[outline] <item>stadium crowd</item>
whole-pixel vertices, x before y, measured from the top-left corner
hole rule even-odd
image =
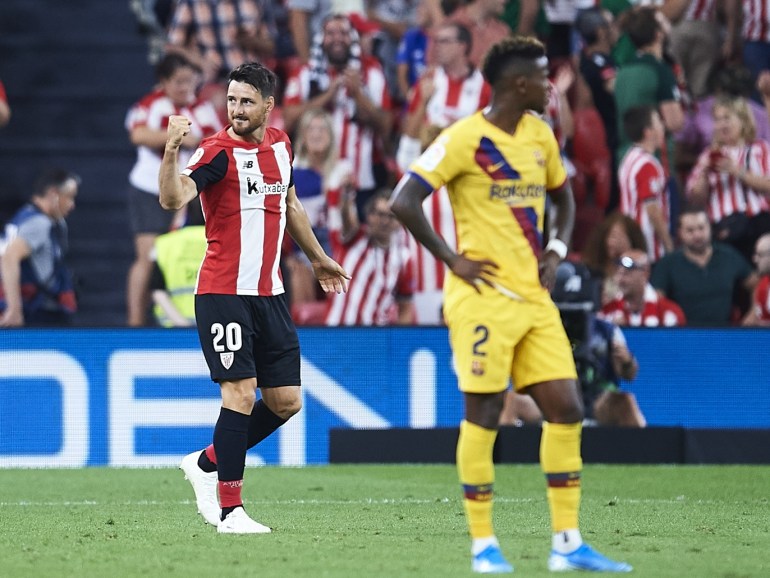
[[[281,87],[269,123],[288,132],[296,146],[294,168],[296,187],[321,244],[353,274],[353,291],[327,298],[319,289],[307,262],[287,238],[281,270],[296,324],[340,325],[440,324],[445,267],[410,237],[378,199],[385,197],[408,167],[444,128],[488,105],[491,89],[478,69],[488,47],[510,34],[535,35],[546,43],[552,80],[549,106],[544,115],[557,137],[577,201],[577,218],[569,260],[584,263],[602,286],[598,313],[610,321],[651,326],[678,324],[717,326],[759,323],[756,311],[767,311],[765,271],[751,267],[763,259],[765,249],[756,244],[770,229],[770,15],[765,3],[733,0],[553,0],[218,0],[132,0],[130,4],[147,39],[148,62],[156,68],[158,85],[127,111],[126,129],[137,150],[136,162],[127,180],[127,201],[135,245],[135,260],[127,274],[126,323],[131,326],[174,324],[166,315],[161,322],[151,314],[157,237],[185,225],[185,214],[166,214],[158,207],[156,178],[169,114],[187,114],[196,124],[182,151],[191,156],[201,140],[226,124],[224,74],[241,62],[260,61],[277,72]],[[445,191],[438,190],[423,205],[430,222],[452,246],[456,242],[453,217]],[[0,83],[0,126],[11,115]],[[191,287],[179,287],[163,299],[183,298]],[[660,307],[667,304],[660,316],[643,313]],[[639,291],[627,280],[639,275]],[[25,324],[15,313],[14,324]]]

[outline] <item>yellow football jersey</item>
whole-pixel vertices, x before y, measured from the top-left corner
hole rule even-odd
[[[485,119],[481,111],[454,124],[441,133],[434,142],[410,167],[410,172],[434,190],[446,184],[456,222],[458,250],[471,259],[490,259],[498,265],[496,280],[502,290],[512,293],[527,301],[540,301],[549,297],[539,280],[538,261],[542,248],[546,190],[556,189],[563,185],[567,177],[553,132],[545,122],[531,114],[523,115],[513,136]],[[445,286],[446,300],[472,288],[450,274]]]

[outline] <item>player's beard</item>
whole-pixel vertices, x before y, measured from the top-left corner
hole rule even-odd
[[[236,120],[248,120],[243,118],[241,119],[235,118],[231,119],[231,125],[234,133],[239,136],[246,136],[256,131],[265,124],[267,117],[267,112],[263,112],[254,119],[248,119],[249,121],[245,123],[241,122],[236,123]]]

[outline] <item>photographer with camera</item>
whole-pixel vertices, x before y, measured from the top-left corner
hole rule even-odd
[[[559,265],[552,297],[560,312],[566,332],[571,343],[585,408],[585,424],[608,426],[633,427],[646,427],[646,421],[632,393],[620,391],[620,380],[632,381],[638,373],[638,362],[628,348],[625,337],[618,326],[596,316],[599,299],[599,285],[584,265],[567,261]],[[518,425],[541,422],[542,417],[530,397],[508,390],[500,425]]]

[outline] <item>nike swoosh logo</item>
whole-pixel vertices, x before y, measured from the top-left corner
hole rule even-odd
[[[505,165],[505,161],[502,161],[492,165],[488,165],[486,168],[487,172],[492,173],[494,173]]]

